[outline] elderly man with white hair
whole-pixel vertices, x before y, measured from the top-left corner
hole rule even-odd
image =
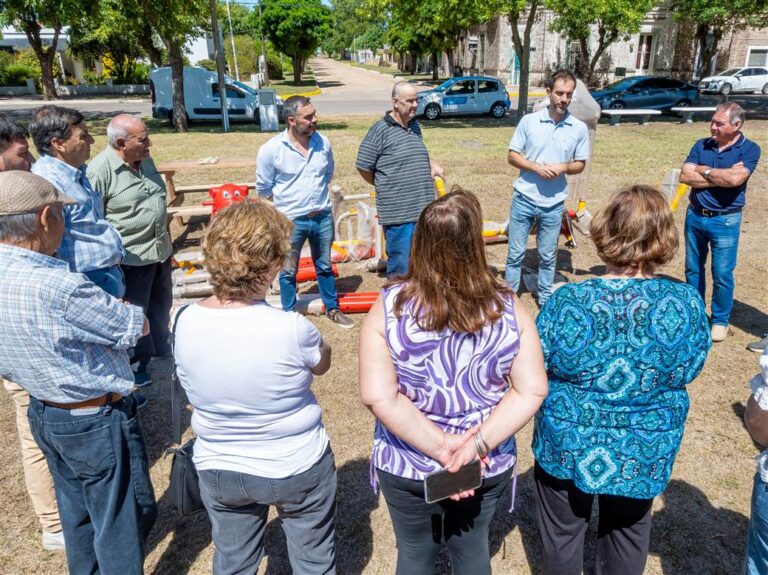
[[[126,253],[121,266],[126,282],[125,300],[142,308],[150,323],[150,335],[140,339],[134,351],[132,362],[139,364],[135,376],[137,385],[146,385],[151,381],[147,372],[147,367],[151,358],[171,355],[168,340],[168,328],[172,297],[171,259],[172,247],[167,225],[166,192],[165,185],[150,155],[151,140],[145,123],[134,115],[121,114],[114,117],[107,128],[108,145],[88,166],[88,177],[93,187],[103,198],[106,218],[119,232]]]

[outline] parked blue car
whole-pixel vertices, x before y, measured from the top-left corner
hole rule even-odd
[[[481,76],[464,76],[449,79],[434,89],[418,92],[418,102],[417,115],[422,115],[430,120],[435,120],[442,115],[457,114],[489,114],[496,118],[504,117],[510,105],[509,96],[504,85],[499,79]]]
[[[590,92],[602,109],[619,109],[630,108],[653,109],[667,111],[673,107],[683,107],[699,104],[700,96],[697,86],[683,81],[667,77],[647,76],[635,76],[623,79],[610,85],[604,89]]]

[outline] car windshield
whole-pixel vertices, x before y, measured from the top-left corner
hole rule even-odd
[[[451,80],[447,80],[435,88],[435,90],[441,92],[445,91],[457,81],[454,79],[449,79]]]
[[[718,75],[723,76],[733,76],[741,70],[740,68],[737,68],[733,69],[727,70]]]
[[[227,79],[229,83],[246,92],[252,95],[257,95],[257,91],[249,86],[241,82]]]
[[[604,89],[606,90],[625,90],[629,88],[644,78],[636,77],[634,78],[626,78],[615,83],[611,84]]]

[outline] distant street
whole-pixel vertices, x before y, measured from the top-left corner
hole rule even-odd
[[[396,80],[391,76],[356,67],[328,58],[314,58],[309,61],[322,94],[311,98],[320,117],[344,115],[371,115],[382,114],[391,107],[391,89]]]
[[[63,99],[48,103],[74,108],[81,112],[88,119],[110,117],[120,113],[125,113],[151,117],[151,106],[148,96],[143,99],[106,99],[102,98],[96,99]],[[32,109],[47,103],[40,99],[33,99],[29,97],[22,98],[10,98],[0,100],[0,112],[21,120],[28,120]]]

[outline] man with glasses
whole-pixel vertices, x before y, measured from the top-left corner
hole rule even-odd
[[[422,135],[420,125],[415,118],[418,105],[416,88],[407,81],[400,81],[393,86],[392,93],[393,108],[371,127],[359,148],[356,164],[357,169],[366,182],[375,186],[378,222],[384,229],[387,259],[387,278],[407,274],[411,241],[416,222],[424,207],[435,199],[433,178],[444,176],[442,167],[430,160]]]

